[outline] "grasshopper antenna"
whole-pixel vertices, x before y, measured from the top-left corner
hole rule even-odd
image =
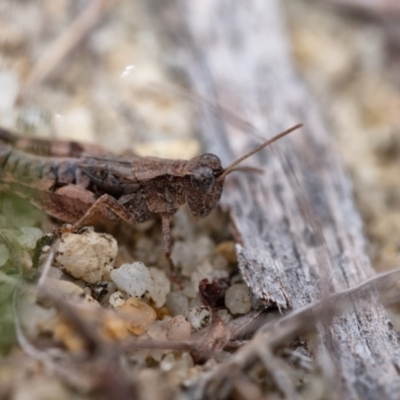
[[[232,164],[225,168],[223,173],[217,178],[217,182],[222,180],[231,172],[235,170],[242,170],[243,167],[239,168],[234,168],[243,161],[259,151],[264,148],[283,137],[296,130],[303,126],[303,124],[298,124],[284,131],[270,139],[265,142],[248,153],[244,155],[232,163]]]

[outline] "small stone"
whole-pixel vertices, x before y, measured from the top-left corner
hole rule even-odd
[[[165,304],[167,296],[171,288],[171,284],[164,271],[154,267],[149,267],[150,274],[153,281],[153,285],[150,291],[150,298],[153,300],[155,307],[160,308]]]
[[[173,316],[180,315],[186,315],[189,310],[189,301],[187,297],[182,293],[178,292],[172,292],[167,295],[167,301],[166,303]]]
[[[111,271],[110,276],[112,280],[117,286],[121,290],[129,294],[130,296],[139,298],[145,294],[146,292],[151,293],[153,290],[154,284],[148,268],[141,262],[135,262],[132,264],[124,264],[118,268]]]
[[[212,240],[207,236],[201,236],[189,242],[183,242],[179,241],[175,242],[173,247],[171,256],[174,261],[177,265],[181,267],[182,275],[186,277],[190,277],[195,269],[202,260],[212,253],[214,248],[214,244]]]
[[[134,255],[135,259],[143,260],[149,264],[156,264],[156,261],[159,255],[158,252],[154,252],[154,241],[150,238],[144,236],[139,238],[135,243],[134,250]]]
[[[222,254],[214,253],[210,260],[213,267],[215,269],[221,270],[230,269],[230,266],[228,261],[224,256],[220,255]]]
[[[123,294],[119,291],[117,291],[110,295],[109,300],[109,304],[115,309],[117,309],[123,306],[125,302],[125,300]]]
[[[117,315],[109,310],[106,310],[109,312],[103,312],[102,319],[104,331],[106,338],[110,338],[118,340],[122,340],[126,338],[129,334],[127,329],[126,322]]]
[[[155,341],[166,342],[167,340],[167,333],[169,318],[161,321],[158,320],[152,323],[147,329],[146,333],[150,339]],[[167,352],[171,352],[171,350],[164,348],[166,349],[152,349],[149,354],[153,360],[159,363],[163,357]]]
[[[233,315],[238,314],[244,314],[248,313],[251,309],[251,300],[249,290],[247,286],[242,283],[237,283],[239,284],[234,284],[228,288],[225,294],[225,304],[228,309]]]
[[[171,352],[171,350],[167,349],[153,349],[149,352],[149,356],[157,363],[160,363],[164,355]]]
[[[180,341],[189,340],[191,333],[191,326],[189,322],[182,315],[178,315],[173,318],[169,321],[169,328],[167,334],[167,339],[171,340]]]
[[[204,370],[204,371],[208,371],[212,370],[218,366],[218,362],[214,359],[216,358],[209,358],[205,363],[203,366]]]
[[[174,382],[179,383],[188,378],[190,370],[194,365],[193,359],[188,352],[184,352],[179,355],[172,353],[167,354],[162,360],[160,364],[160,369],[165,372],[169,372],[173,374],[169,378]]]
[[[79,353],[84,351],[86,345],[85,341],[82,336],[77,333],[73,325],[67,321],[61,320],[55,326],[53,331],[54,337],[62,343],[70,351],[75,353]]]
[[[229,278],[221,278],[219,279],[215,279],[211,282],[207,279],[203,279],[199,284],[199,296],[203,303],[213,309],[216,309],[224,307],[224,296],[226,291],[230,284]]]
[[[41,238],[43,236],[43,232],[39,228],[31,227],[23,227],[19,229],[21,233],[17,238],[18,243],[24,248],[29,249],[34,249],[36,246],[37,240]]]
[[[154,309],[150,306],[134,297],[129,297],[125,302],[123,306],[119,308],[117,312],[120,317],[124,319],[127,324],[127,328],[132,334],[139,335],[146,331],[146,329],[152,322],[156,320],[156,313]]]
[[[215,252],[223,256],[228,262],[233,264],[238,262],[237,261],[237,256],[235,247],[235,243],[232,241],[225,241],[221,243],[216,247]]]
[[[205,279],[211,280],[212,278],[213,269],[212,266],[208,260],[204,260],[200,265],[198,265],[196,269],[192,272],[191,277],[192,285],[194,289],[198,292],[199,285],[202,280]]]
[[[189,308],[193,308],[200,307],[204,306],[204,304],[197,294],[196,297],[190,299],[189,304]]]
[[[233,319],[231,314],[225,309],[221,309],[216,312],[217,316],[221,319],[224,324],[228,324]]]
[[[91,296],[100,303],[105,299],[107,298],[106,304],[108,303],[109,297],[112,293],[114,293],[116,288],[114,283],[106,281],[100,281],[95,284],[91,285],[90,286]]]
[[[132,264],[135,260],[130,253],[126,247],[127,246],[120,245],[118,249],[118,253],[116,257],[115,264],[116,265],[128,264]]]
[[[160,308],[155,308],[155,310],[157,314],[157,319],[162,320],[166,317],[170,317],[171,315],[171,313],[167,306],[166,305]]]
[[[50,278],[56,279],[57,280],[61,280],[63,276],[64,278],[66,275],[59,269],[54,267],[50,267],[48,273],[47,277]],[[42,272],[42,268],[39,268],[39,271]]]
[[[80,287],[76,284],[72,282],[47,277],[45,283],[53,290],[65,300],[69,302],[75,302],[80,304],[84,303],[85,306],[93,307],[98,308],[100,307],[99,303],[84,291],[84,289]]]
[[[198,298],[198,288],[196,288],[191,284],[186,284],[184,287],[183,291],[184,295],[190,299]]]
[[[201,307],[191,308],[187,316],[188,321],[195,330],[200,330],[204,328],[209,325],[210,319],[210,313],[209,311],[206,307],[202,306]]]
[[[174,354],[173,353],[169,353],[163,358],[160,364],[160,369],[165,372],[172,370],[172,369],[176,363]]]
[[[54,259],[54,265],[73,276],[75,278],[84,280],[85,282],[94,284],[102,280],[108,280],[110,271],[112,270],[114,261],[117,253],[117,244],[114,238],[110,235],[97,233],[89,229],[80,234],[68,233],[62,234]]]
[[[148,328],[146,332],[151,339],[158,341],[166,341],[167,339],[167,333],[169,325],[170,318],[167,318],[163,320],[162,321],[158,320],[152,323]]]

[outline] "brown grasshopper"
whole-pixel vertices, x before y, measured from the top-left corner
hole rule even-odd
[[[216,207],[221,195],[225,178],[231,172],[237,170],[255,170],[250,168],[236,168],[242,161],[301,126],[298,124],[265,142],[240,158],[224,169],[218,157],[212,154],[204,153],[187,161],[183,160],[170,160],[152,157],[122,156],[109,153],[100,147],[94,145],[68,141],[21,138],[5,130],[0,128],[0,190],[10,191],[25,198],[51,216],[71,224],[56,229],[56,233],[76,231],[86,225],[101,221],[107,221],[119,218],[131,224],[147,221],[159,215],[162,221],[164,253],[174,277],[174,266],[171,256],[171,243],[170,223],[173,215],[182,204],[187,203],[192,214],[197,217],[205,217]]]

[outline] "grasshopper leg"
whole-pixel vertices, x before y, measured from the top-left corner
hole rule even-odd
[[[79,220],[70,226],[59,227],[56,231],[57,233],[70,232],[76,231],[85,226],[101,221],[114,219],[116,216],[125,221],[132,224],[136,222],[131,212],[122,205],[114,198],[106,194],[105,194],[100,197],[94,203]],[[109,215],[111,211],[112,215]]]
[[[163,213],[161,214],[162,226],[162,231],[164,250],[164,255],[168,262],[171,274],[171,277],[175,283],[179,286],[180,289],[184,289],[182,283],[177,276],[175,268],[173,261],[171,257],[171,252],[172,242],[170,225],[173,214]]]

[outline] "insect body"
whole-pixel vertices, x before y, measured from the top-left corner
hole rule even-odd
[[[227,168],[223,168],[217,156],[206,153],[188,160],[169,160],[151,157],[123,156],[108,153],[101,148],[93,145],[64,141],[51,141],[20,138],[7,131],[0,128],[0,190],[7,190],[27,199],[48,214],[73,225],[59,228],[57,232],[74,231],[84,226],[100,221],[122,219],[131,224],[147,221],[159,215],[162,220],[164,251],[172,272],[170,222],[172,217],[182,204],[187,203],[192,214],[197,217],[205,217],[216,207],[221,195],[225,178],[228,173],[246,168],[236,168],[238,164],[258,151],[301,126],[297,125],[271,139],[236,161]]]

